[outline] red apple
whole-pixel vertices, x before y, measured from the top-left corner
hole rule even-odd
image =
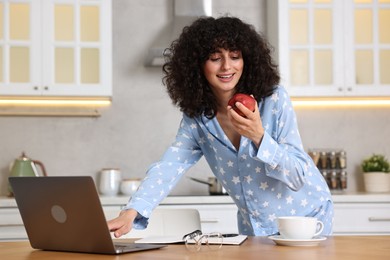
[[[255,100],[252,96],[246,94],[238,93],[237,93],[229,100],[228,105],[232,107],[238,114],[244,117],[246,116],[235,106],[236,101],[237,102],[240,102],[250,110],[253,111],[255,110],[256,101]]]

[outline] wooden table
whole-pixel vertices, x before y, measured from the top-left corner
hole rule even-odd
[[[265,237],[249,237],[241,246],[230,246],[224,245],[219,251],[209,251],[203,250],[199,252],[191,252],[186,249],[185,245],[181,244],[173,244],[161,249],[118,255],[102,255],[73,253],[57,252],[36,250],[32,249],[28,241],[12,242],[0,242],[0,259],[37,259],[41,260],[50,259],[135,259],[167,259],[171,260],[180,259],[184,259],[188,260],[193,259],[210,260],[219,259],[223,260],[232,259],[280,259],[287,260],[291,259],[296,260],[303,259],[323,259],[330,260],[334,259],[347,260],[365,260],[390,259],[390,236],[335,236],[329,238],[318,246],[310,247],[301,247],[279,246],[275,245],[274,242]]]

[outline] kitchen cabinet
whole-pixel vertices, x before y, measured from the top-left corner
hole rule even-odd
[[[335,204],[334,202],[335,212],[334,233],[337,235],[373,235],[371,234],[390,235],[390,194],[378,194],[372,193],[372,194],[357,196],[360,199],[356,200],[354,196],[342,195],[335,197]]]
[[[109,97],[112,93],[112,56],[111,43],[112,39],[111,18],[111,1],[91,0],[60,1],[54,0],[29,0],[17,1],[9,0],[0,2],[0,95],[4,96],[63,97]]]
[[[334,235],[390,235],[390,194],[353,193],[355,194],[333,194],[335,213],[335,220],[333,230]],[[206,233],[212,232],[233,233],[238,233],[237,220],[237,207],[229,196],[169,196],[161,203],[159,207],[170,208],[194,208],[198,210],[201,218],[202,231]],[[109,215],[108,211],[107,205],[103,207],[109,219],[118,216],[118,210],[121,206],[118,204],[116,208],[112,208]],[[136,233],[130,234],[127,237],[136,237]],[[102,201],[103,205],[109,201]]]
[[[390,0],[347,0],[343,1],[329,0],[268,0],[267,5],[267,29],[269,41],[275,48],[275,58],[279,66],[283,86],[284,84],[292,97],[367,97],[390,96],[390,34],[388,28],[390,21]]]
[[[0,240],[22,240],[27,239],[27,234],[25,229],[18,209],[16,205],[10,204],[12,205],[0,205]]]
[[[188,208],[197,209],[200,215],[202,230],[205,233],[217,232],[228,233],[238,233],[238,229],[236,219],[237,207],[228,196],[172,196],[165,199],[158,207],[163,208]],[[3,198],[0,198],[0,240],[20,240],[27,239],[27,235],[24,228],[23,223],[18,210],[14,198]],[[102,207],[107,220],[117,217],[121,209],[128,202],[128,197],[101,197]],[[134,230],[121,238],[130,238],[143,237],[148,235],[147,230]]]
[[[157,207],[163,209],[197,209],[200,215],[202,232],[205,233],[217,232],[224,233],[238,233],[238,228],[236,219],[237,209],[236,205],[226,196],[198,197],[183,197],[168,197]],[[123,205],[105,205],[102,200],[104,213],[107,219],[112,219],[118,216],[118,214]],[[144,230],[135,230],[122,237],[125,238],[135,238],[148,236],[148,229]],[[207,198],[211,198],[208,201]],[[192,202],[188,201],[192,199]]]
[[[352,194],[333,195],[335,211],[334,235],[390,235],[390,194],[375,194],[360,193]],[[197,209],[200,214],[202,230],[205,233],[215,232],[230,233],[237,233],[238,229],[236,220],[237,208],[229,196],[169,196],[157,207],[164,208],[188,208]],[[0,240],[15,240],[28,239],[21,218],[14,199],[3,197],[0,200]],[[121,209],[128,202],[128,197],[122,196],[116,197],[101,197],[101,201],[104,212],[107,219],[111,219],[117,217]],[[141,230],[142,231],[134,230],[123,238],[139,237],[147,235],[147,231]]]
[[[159,207],[172,208],[193,208],[198,210],[200,216],[201,222],[202,232],[205,233],[219,232],[224,234],[231,233],[238,233],[237,218],[237,208],[235,204],[195,204],[191,205],[171,205],[161,206]]]

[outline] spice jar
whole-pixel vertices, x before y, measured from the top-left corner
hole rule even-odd
[[[327,171],[325,169],[323,172],[322,170],[322,175],[324,178],[329,188],[330,186],[330,177]]]
[[[321,167],[322,169],[326,169],[328,164],[328,162],[327,153],[324,151],[323,150],[320,154]]]
[[[340,187],[343,191],[344,190],[347,188],[347,172],[345,171],[341,171],[340,176]]]
[[[331,151],[329,155],[330,165],[331,169],[336,169],[337,164],[336,161],[337,163],[336,153],[335,151]]]
[[[337,173],[336,171],[332,171],[331,173],[330,180],[330,188],[333,189],[337,189],[338,187],[337,177]]]
[[[337,157],[339,168],[344,169],[346,168],[346,152],[344,151],[340,151],[339,153],[338,151]]]
[[[347,187],[347,166],[346,164],[347,160],[345,151],[341,149],[310,149],[308,153],[313,160],[317,167],[320,171],[324,178],[328,186],[333,192],[345,190]]]
[[[309,155],[312,159],[315,165],[318,166],[318,161],[319,163],[320,156],[319,152],[315,151],[309,151],[308,155],[309,153]]]

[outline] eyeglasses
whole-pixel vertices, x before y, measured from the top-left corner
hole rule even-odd
[[[223,236],[221,233],[213,232],[215,233],[206,234],[202,234],[201,230],[197,230],[183,236],[183,239],[185,243],[187,249],[191,251],[197,252],[201,250],[202,245],[207,245],[206,249],[211,250],[218,250],[222,247],[223,241]]]

